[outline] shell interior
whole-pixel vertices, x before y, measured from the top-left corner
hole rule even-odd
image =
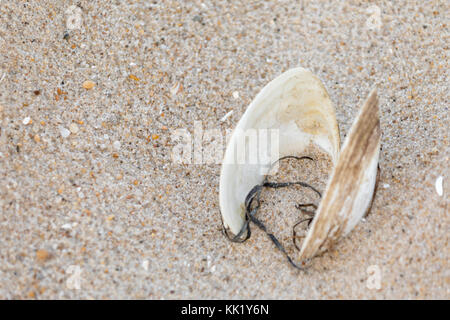
[[[250,105],[236,127],[229,141],[223,162],[220,179],[220,208],[225,226],[230,228],[235,235],[239,232],[244,222],[244,201],[249,191],[256,185],[263,181],[267,166],[286,155],[301,155],[305,148],[312,143],[327,152],[335,163],[339,153],[340,138],[333,105],[321,81],[308,70],[301,68],[288,70],[265,86]],[[270,154],[265,162],[252,163],[248,161],[239,161],[238,156],[247,159],[251,156],[250,151],[240,147],[247,136],[255,129],[262,133],[264,129],[277,131],[278,137],[278,151]]]

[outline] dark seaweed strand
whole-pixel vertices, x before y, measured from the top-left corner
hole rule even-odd
[[[310,218],[306,218],[302,219],[296,223],[294,225],[292,229],[293,229],[293,235],[292,237],[293,243],[296,249],[300,251],[301,250],[299,246],[297,246],[296,239],[299,238],[303,238],[306,236],[297,236],[295,229],[297,226],[304,222],[308,221],[308,226],[307,224],[308,228],[313,218],[311,216]]]
[[[251,230],[249,226],[249,219],[246,213],[244,224],[239,232],[234,236],[230,236],[221,217],[222,229],[223,234],[232,242],[242,243],[249,239],[251,235]],[[307,160],[315,161],[314,159],[308,156],[296,157],[298,156],[284,156],[272,163],[269,172],[273,167],[274,165],[279,162],[286,159]],[[261,193],[263,185],[267,180],[267,176],[266,176],[263,183],[259,185],[257,185],[253,188],[251,190],[247,195],[245,203],[247,204],[249,198],[251,198],[257,191],[259,200],[259,194]],[[242,237],[245,232],[246,236]],[[319,192],[315,188],[314,191]],[[248,209],[246,205],[246,212]],[[267,186],[270,187],[272,186]],[[277,186],[280,187],[282,186]],[[319,195],[320,197],[320,192]]]
[[[272,233],[268,232],[266,226],[258,219],[255,216],[260,206],[260,194],[263,187],[273,188],[277,188],[286,187],[294,185],[300,185],[304,187],[307,187],[315,191],[320,197],[320,193],[313,187],[306,183],[302,182],[299,183],[295,182],[290,183],[264,183],[260,185],[256,186],[258,191],[257,193],[249,193],[250,197],[247,197],[246,202],[246,214],[249,220],[256,224],[261,230],[265,232],[278,249],[285,255],[289,263],[294,267],[301,270],[305,270],[305,268],[295,263],[289,255],[284,247],[276,237]],[[255,207],[251,210],[252,202],[256,199],[257,203]],[[247,228],[250,228],[249,224]],[[296,244],[296,248],[298,248]],[[255,188],[251,189],[254,190]]]
[[[258,219],[255,216],[260,206],[260,196],[263,188],[283,188],[295,185],[309,188],[315,192],[321,197],[321,193],[312,186],[304,182],[299,181],[297,182],[283,182],[279,183],[266,181],[269,179],[267,175],[262,183],[253,187],[247,195],[245,201],[246,219],[242,228],[234,237],[231,237],[225,227],[221,218],[223,234],[231,241],[241,243],[249,239],[251,235],[250,221],[257,225],[261,230],[265,232],[278,249],[284,254],[291,265],[297,269],[301,270],[305,270],[304,266],[297,265],[288,254],[285,248],[273,234],[268,232],[266,226]],[[307,156],[300,157],[292,156],[286,156],[279,159],[272,164],[271,168],[278,162],[287,159],[307,160],[316,161],[312,158]],[[314,215],[314,212],[301,209],[299,208],[310,206],[317,210],[317,207],[313,204],[300,204],[296,207],[303,212]],[[312,218],[308,218],[296,223],[293,228],[293,238],[294,246],[299,250],[300,250],[296,244],[295,239],[296,235],[295,228],[298,224],[308,220],[311,222]],[[252,208],[253,201],[255,198],[257,203],[253,209]],[[242,235],[246,232],[246,236],[242,239]]]
[[[296,227],[304,222],[308,221],[307,226],[309,228],[315,214],[316,209],[317,211],[317,206],[313,203],[308,203],[306,204],[297,204],[296,207],[299,210],[303,213],[310,216],[308,217],[310,218],[305,218],[300,220],[296,223],[294,225],[292,228],[292,240],[294,245],[296,249],[300,251],[301,250],[299,246],[297,244],[296,239],[300,238],[304,238],[306,236],[297,236],[296,229]],[[311,207],[315,210],[314,211],[311,211],[302,209],[306,207]]]

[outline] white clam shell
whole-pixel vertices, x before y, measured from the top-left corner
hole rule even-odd
[[[296,68],[287,71],[266,85],[248,107],[229,140],[222,167],[220,179],[220,209],[225,227],[230,229],[232,233],[238,234],[245,222],[245,198],[252,188],[262,182],[265,176],[262,163],[236,162],[236,149],[248,129],[278,129],[279,137],[277,158],[270,159],[271,163],[284,156],[291,155],[301,156],[306,147],[313,143],[331,156],[334,167],[325,191],[300,251],[300,259],[304,260],[309,259],[326,250],[338,240],[352,230],[367,210],[373,197],[377,173],[380,137],[378,102],[375,91],[373,91],[359,113],[345,141],[341,153],[339,131],[334,108],[326,90],[320,80],[309,71],[302,68]],[[246,149],[238,148],[237,153],[249,153]]]

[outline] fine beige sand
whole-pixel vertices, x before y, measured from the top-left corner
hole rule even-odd
[[[180,298],[353,299],[450,299],[449,238],[450,231],[449,202],[449,25],[450,4],[446,1],[90,1],[0,1],[0,299],[176,299]],[[343,140],[361,104],[374,86],[378,86],[382,125],[381,178],[371,213],[332,250],[315,259],[306,273],[293,269],[264,233],[253,227],[252,237],[245,243],[233,244],[222,235],[218,199],[220,164],[176,164],[171,156],[177,143],[171,136],[179,129],[186,129],[194,141],[194,125],[224,133],[235,127],[250,102],[268,82],[286,70],[299,66],[309,69],[323,81],[335,106]],[[261,215],[286,244],[289,240],[289,227],[295,220],[295,203],[304,201],[295,188],[282,193],[265,192]],[[324,187],[327,174],[293,163],[285,171]],[[441,195],[435,185],[440,176],[444,184]]]

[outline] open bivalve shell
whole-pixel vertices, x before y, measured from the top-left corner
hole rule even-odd
[[[284,156],[302,156],[308,146],[313,145],[330,155],[333,163],[333,170],[300,251],[300,260],[305,261],[329,249],[335,242],[349,233],[368,210],[373,197],[377,176],[380,141],[380,125],[377,94],[372,91],[357,116],[345,140],[341,152],[339,131],[334,107],[326,90],[320,80],[309,71],[302,68],[296,68],[287,71],[266,85],[248,107],[230,138],[226,150],[220,177],[220,206],[224,227],[235,235],[241,232],[246,220],[246,198],[255,186],[263,182],[267,173],[267,163],[273,163]],[[254,162],[246,161],[254,152],[261,153],[261,145],[254,148],[242,148],[242,142],[251,130],[276,130],[278,140],[275,144],[277,152],[270,152],[265,161]]]

